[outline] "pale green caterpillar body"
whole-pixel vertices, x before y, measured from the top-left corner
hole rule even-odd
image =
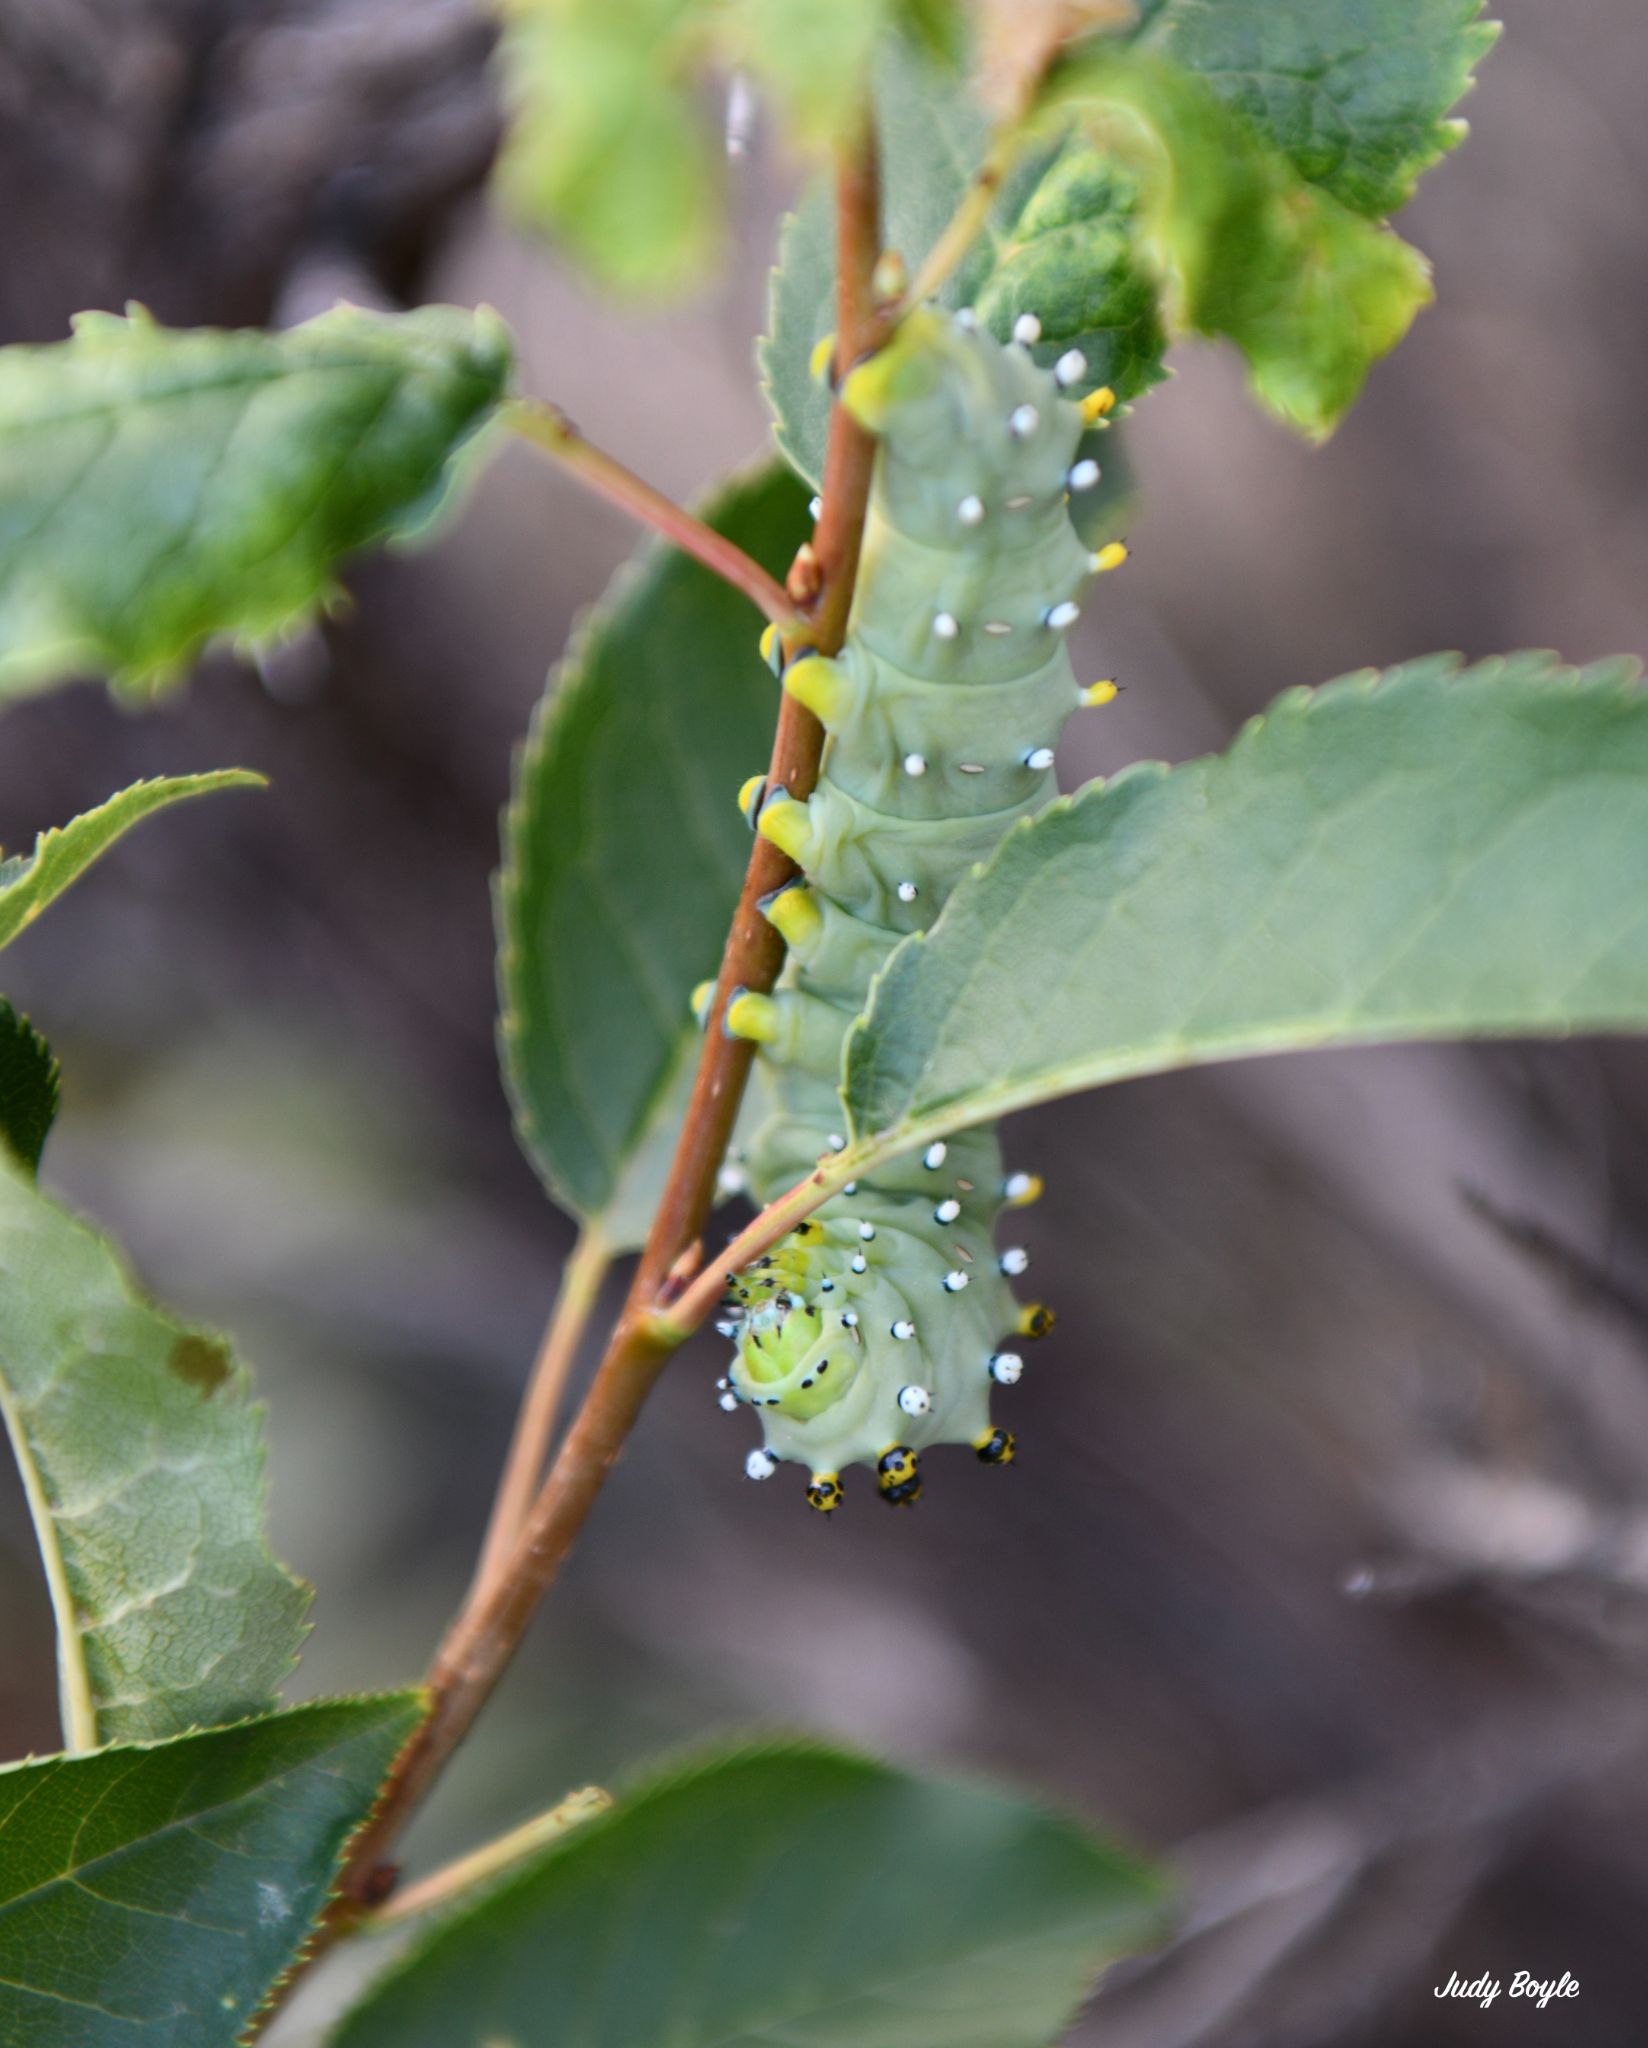
[[[1079,690],[1064,643],[1084,580],[1125,555],[1118,545],[1093,555],[1072,527],[1068,497],[1098,481],[1096,464],[1076,458],[1082,432],[1108,408],[1109,392],[1074,399],[1086,363],[1073,351],[1047,371],[1031,355],[1037,323],[1022,317],[1007,345],[960,317],[923,307],[908,316],[886,348],[848,372],[839,399],[880,443],[847,643],[836,659],[804,654],[783,669],[783,685],[817,714],[829,735],[818,788],[804,803],[758,783],[745,792],[755,827],[792,857],[803,875],[764,906],[789,951],[773,996],[743,995],[728,1005],[726,1029],[757,1040],[773,1110],[744,1157],[752,1195],[770,1200],[844,1143],[839,1084],[843,1038],[892,948],[933,922],[957,879],[1054,794],[1053,748],[1077,704],[1104,701],[1111,684]],[[722,1404],[757,1408],[766,1438],[745,1469],[763,1478],[783,1459],[807,1466],[809,1502],[826,1511],[840,1503],[843,1466],[871,1465],[883,1499],[906,1504],[920,1491],[919,1453],[936,1442],[968,1444],[988,1463],[1010,1462],[1014,1438],[990,1419],[991,1389],[1019,1378],[1018,1337],[1042,1334],[1050,1312],[1017,1304],[1007,1282],[1027,1260],[993,1242],[999,1212],[1038,1193],[1033,1175],[1006,1175],[995,1128],[986,1126],[897,1161],[831,1199],[758,1264],[733,1278],[721,1328],[738,1341]]]

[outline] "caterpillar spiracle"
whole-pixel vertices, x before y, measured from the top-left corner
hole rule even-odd
[[[839,400],[879,441],[859,576],[846,643],[836,659],[804,653],[782,669],[782,684],[819,716],[828,736],[818,788],[804,803],[758,781],[741,796],[754,825],[803,871],[763,906],[789,951],[773,995],[741,994],[728,1005],[725,1029],[756,1041],[772,1109],[744,1155],[752,1195],[767,1201],[843,1144],[839,1083],[843,1037],[889,952],[909,933],[931,925],[957,879],[1054,793],[1053,750],[1069,713],[1114,692],[1110,683],[1079,689],[1064,643],[1086,577],[1124,558],[1119,543],[1093,555],[1072,526],[1068,498],[1098,481],[1096,464],[1076,457],[1083,430],[1110,408],[1109,391],[1073,398],[1087,367],[1074,350],[1047,371],[1031,356],[1040,327],[1023,315],[1006,345],[961,316],[923,307],[909,314],[887,346],[845,375]],[[766,1440],[745,1468],[763,1479],[784,1459],[808,1468],[807,1501],[827,1513],[840,1504],[845,1465],[872,1466],[882,1499],[908,1505],[921,1490],[920,1453],[933,1443],[965,1443],[990,1465],[1013,1460],[1014,1437],[991,1421],[991,1389],[1020,1377],[1018,1342],[1051,1326],[1049,1310],[1017,1304],[1007,1281],[1027,1260],[993,1244],[998,1214],[1040,1192],[1033,1175],[1006,1175],[995,1128],[984,1126],[895,1162],[831,1199],[755,1265],[732,1277],[719,1328],[737,1343],[721,1401],[757,1409]]]

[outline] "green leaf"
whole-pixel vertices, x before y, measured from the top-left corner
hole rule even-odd
[[[584,1826],[425,1937],[344,2022],[333,2048],[453,2048],[453,2043],[570,2041],[595,2048],[751,2048],[780,2041],[815,2048],[1042,2048],[1062,2031],[1101,1966],[1160,1934],[1164,1892],[1154,1875],[1080,1828],[1019,1799],[969,1784],[924,1779],[833,1750],[795,1744],[723,1754],[658,1779]]]
[[[1222,754],[1174,769],[1146,763],[1058,803],[1009,834],[992,858],[958,886],[932,930],[894,953],[848,1043],[846,1091],[854,1130],[891,1151],[1081,1088],[1195,1063],[1301,1048],[1421,1038],[1645,1030],[1648,1009],[1648,700],[1629,661],[1565,670],[1551,654],[1522,653],[1460,671],[1456,656],[1438,656],[1281,697]]]
[[[265,778],[245,770],[226,770],[188,776],[156,779],[134,785],[60,828],[51,828],[37,837],[33,854],[0,861],[0,948],[7,944],[27,927],[127,830],[152,813],[180,801],[226,789],[265,787]]]
[[[1497,37],[1498,25],[1480,22],[1482,0],[1142,0],[1135,41],[1203,78],[1288,159],[1298,176],[1364,218],[1381,219],[1406,203],[1420,174],[1461,139],[1462,125],[1444,118],[1471,84],[1471,73]]]
[[[172,1319],[141,1296],[108,1243],[41,1194],[26,1169],[0,1154],[0,1405],[21,1469],[55,1608],[65,1738],[70,1749],[169,1735],[190,1727],[224,1722],[266,1709],[295,1661],[308,1592],[272,1559],[264,1542],[262,1448],[246,1377],[221,1339]]]
[[[0,1141],[31,1174],[37,1172],[42,1149],[56,1113],[59,1096],[59,1066],[44,1038],[4,998],[0,998]]]
[[[955,0],[728,0],[723,13],[732,61],[747,66],[776,100],[785,135],[820,150],[854,129],[878,53],[891,37],[907,32],[931,57],[953,71],[962,53],[963,23]]]
[[[702,0],[538,0],[514,7],[502,52],[511,123],[497,175],[503,203],[521,224],[550,233],[602,283],[627,291],[666,295],[701,281],[720,253],[724,235],[721,151],[695,84],[706,32]]]
[[[9,2048],[231,2048],[273,1986],[292,1965],[324,1904],[346,1840],[367,1816],[387,1770],[424,1710],[419,1693],[310,1704],[269,1718],[149,1746],[111,1748],[89,1757],[58,1757],[0,1768],[0,2036]]]
[[[496,316],[441,307],[390,316],[342,306],[285,333],[167,331],[136,308],[127,319],[84,313],[70,342],[0,350],[0,700],[96,671],[139,696],[175,680],[209,638],[227,633],[255,643],[281,634],[336,593],[331,571],[339,556],[426,523],[456,449],[486,420],[504,388],[511,352]]]
[[[1165,60],[1102,46],[1067,66],[1056,89],[1056,104],[1075,106],[1079,126],[1103,152],[1129,164],[1138,178],[1136,248],[1158,279],[1169,325],[1234,342],[1246,358],[1255,394],[1271,411],[1311,437],[1324,437],[1355,399],[1373,362],[1394,347],[1431,296],[1428,265],[1408,244],[1306,182],[1244,116],[1224,104],[1206,83]]]
[[[1013,169],[977,250],[939,296],[949,306],[971,305],[989,330],[1005,341],[1019,312],[1036,311],[1044,330],[1035,355],[1048,363],[1073,346],[1088,356],[1088,374],[1076,391],[1107,383],[1126,401],[1159,380],[1166,341],[1154,279],[1141,263],[1133,244],[1132,214],[1138,203],[1137,178],[1084,146],[1059,143],[1029,155]],[[877,70],[877,116],[883,175],[886,240],[915,271],[953,213],[985,149],[988,123],[965,85],[900,44],[889,45]],[[829,392],[808,373],[814,346],[834,327],[832,207],[828,191],[819,185],[785,224],[771,290],[769,333],[760,346],[760,361],[779,446],[801,474],[816,484],[822,475]]]
[[[749,854],[749,833],[734,801],[739,783],[767,763],[779,688],[758,652],[760,622],[745,599],[677,552],[655,544],[618,581],[551,682],[517,766],[497,890],[502,1067],[522,1139],[552,1194],[619,1250],[643,1234],[659,1170],[662,1128],[680,1101],[682,1067],[698,1044],[689,1004],[694,985],[715,973]],[[707,512],[711,523],[780,575],[808,530],[804,490],[774,464],[733,484]]]
[[[1022,311],[1041,319],[1040,359],[1078,346],[1090,361],[1089,386],[1108,382],[1125,402],[1160,379],[1169,324],[1233,340],[1248,357],[1260,402],[1312,436],[1326,433],[1356,395],[1371,363],[1397,342],[1430,293],[1423,259],[1376,225],[1408,199],[1419,174],[1464,133],[1447,115],[1497,31],[1478,22],[1479,0],[1144,0],[1130,48],[1106,39],[1074,67],[1095,87],[1100,135],[1060,129],[1015,162],[980,243],[940,296],[947,305],[968,304],[1002,338]],[[914,267],[936,239],[986,150],[987,122],[966,87],[895,47],[877,70],[888,240]],[[831,329],[832,230],[828,194],[814,191],[784,230],[763,365],[781,447],[806,477],[820,476],[828,394],[806,374],[814,343]]]

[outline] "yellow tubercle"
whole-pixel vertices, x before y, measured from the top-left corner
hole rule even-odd
[[[1112,412],[1116,403],[1116,395],[1111,387],[1103,386],[1096,389],[1080,401],[1079,410],[1084,423],[1092,425]]]
[[[1039,1338],[1046,1335],[1054,1326],[1056,1319],[1055,1312],[1045,1304],[1029,1303],[1021,1308],[1016,1325],[1017,1335],[1026,1338]]]
[[[706,1023],[717,985],[714,979],[707,979],[694,986],[689,999],[691,1012],[700,1028]]]
[[[745,991],[736,996],[728,1006],[725,1015],[725,1029],[729,1035],[761,1044],[770,1044],[777,1038],[779,1031],[779,1008],[771,996],[751,991]]]
[[[1115,540],[1100,549],[1090,558],[1090,568],[1094,574],[1103,574],[1118,568],[1128,560],[1129,552],[1125,544]]]
[[[1040,1199],[1044,1191],[1043,1177],[1035,1173],[1016,1176],[1016,1183],[1006,1199],[1006,1206],[1015,1209],[1029,1207]]]
[[[763,660],[771,665],[778,642],[778,628],[776,623],[768,623],[760,636],[759,651]]]
[[[1081,693],[1080,702],[1083,707],[1092,708],[1106,705],[1114,701],[1118,693],[1118,686],[1113,680],[1104,679],[1087,686]]]
[[[832,332],[821,337],[815,345],[809,357],[809,375],[816,381],[823,382],[828,378],[836,340]]]
[[[840,1506],[843,1495],[843,1490],[837,1473],[814,1473],[806,1490],[806,1498],[809,1506],[822,1513],[832,1512]]]
[[[756,822],[757,831],[791,859],[801,864],[811,838],[810,814],[806,804],[790,798],[775,798],[762,809]]]
[[[757,810],[767,779],[765,774],[756,774],[746,780],[739,790],[737,800],[739,810],[753,829],[757,821]]]
[[[943,354],[933,344],[933,336],[948,332],[948,320],[931,306],[913,308],[884,347],[849,370],[840,387],[840,400],[850,414],[871,432],[878,432],[898,405],[927,394],[942,373]]]
[[[837,663],[819,655],[809,655],[791,663],[783,678],[785,691],[794,696],[828,728],[833,728],[848,711],[852,692],[850,682]]]
[[[768,922],[779,932],[790,951],[804,951],[823,930],[823,918],[809,890],[801,886],[793,886],[783,890],[765,903],[764,912]]]

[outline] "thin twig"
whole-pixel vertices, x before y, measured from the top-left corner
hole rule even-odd
[[[708,1317],[724,1291],[728,1272],[738,1272],[758,1259],[816,1209],[864,1171],[869,1152],[851,1149],[821,1158],[813,1172],[772,1201],[668,1304],[654,1309],[646,1325],[652,1338],[674,1350],[687,1340]]]
[[[907,295],[907,303],[915,305],[933,298],[960,265],[985,227],[1023,135],[1021,126],[1015,122],[1005,123],[995,131],[984,156],[941,233],[926,254]]]
[[[569,418],[555,406],[536,400],[515,400],[504,408],[504,420],[520,437],[552,457],[600,495],[675,545],[749,598],[782,631],[800,631],[802,616],[782,586],[744,551],[586,439]]]
[[[611,1795],[595,1786],[566,1795],[556,1806],[448,1864],[401,1891],[362,1920],[359,1930],[365,1933],[388,1932],[433,1909],[448,1905],[612,1806]]]
[[[478,1596],[506,1564],[540,1482],[564,1387],[613,1255],[597,1233],[587,1226],[579,1235],[567,1259],[524,1396],[493,1505],[474,1583]]]
[[[553,1581],[677,1340],[672,1326],[654,1320],[670,1275],[703,1228],[752,1057],[751,1044],[725,1036],[721,1019],[733,988],[770,989],[781,961],[782,943],[759,910],[759,900],[794,871],[777,849],[756,839],[708,1016],[704,1050],[668,1179],[624,1309],[586,1398],[564,1438],[503,1573],[464,1604],[427,1674],[431,1711],[392,1769],[376,1813],[355,1838],[344,1873],[333,1932],[353,1919],[378,1886],[385,1852],[472,1723],[511,1657],[542,1594]],[[846,637],[874,460],[874,442],[839,404],[832,408],[819,522],[792,575],[802,622],[781,628],[787,653],[808,646],[832,654]],[[873,278],[880,251],[879,175],[869,109],[857,133],[838,155],[836,179],[837,261],[836,377],[884,342],[895,310],[879,302]],[[768,777],[798,798],[811,792],[822,757],[823,731],[795,698],[784,696]]]

